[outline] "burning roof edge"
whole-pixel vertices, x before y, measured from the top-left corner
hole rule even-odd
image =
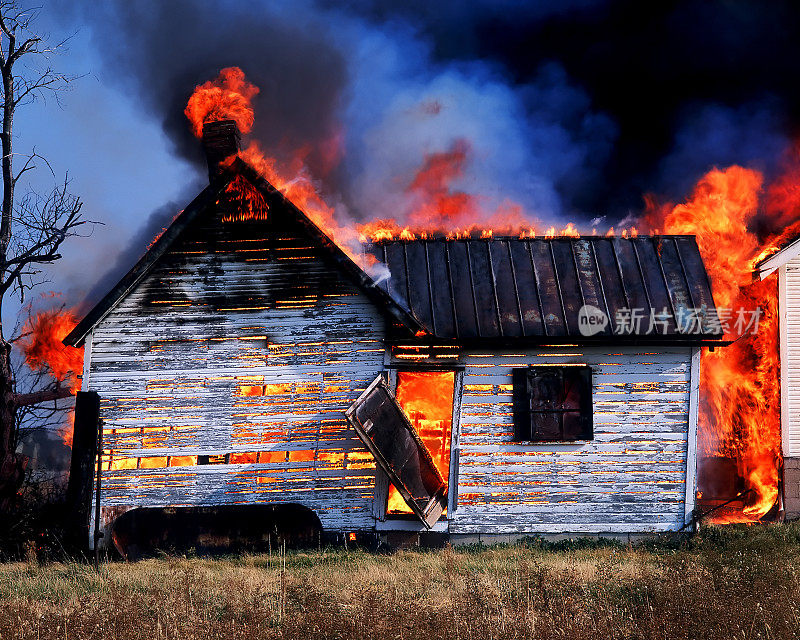
[[[210,183],[175,219],[128,272],[122,278],[78,323],[62,342],[66,345],[76,347],[81,346],[86,336],[97,323],[121,300],[131,291],[146,274],[157,260],[165,253],[180,234],[211,201],[220,195],[229,179],[218,178]]]
[[[244,160],[237,158],[226,171],[220,174],[190,202],[131,269],[83,318],[63,340],[63,344],[76,347],[81,346],[89,332],[144,278],[153,266],[168,250],[180,235],[203,210],[220,196],[227,185],[238,175],[242,175],[256,187],[267,198],[279,198],[292,211],[309,235],[318,242],[345,273],[368,296],[413,333],[422,330],[423,326],[411,312],[405,309],[385,291],[376,286],[373,280],[326,234],[301,210],[282,193],[260,175]]]
[[[800,234],[790,240],[781,248],[776,252],[764,258],[755,264],[753,275],[754,279],[763,280],[781,267],[800,254]]]
[[[341,270],[375,303],[401,325],[410,330],[409,339],[415,334],[423,337],[412,338],[420,342],[449,338],[438,334],[406,301],[389,291],[386,283],[378,284],[300,209],[241,158],[237,158],[225,171],[215,177],[207,187],[186,207],[125,276],[95,305],[63,340],[66,345],[80,346],[90,332],[147,274],[153,266],[169,249],[179,236],[207,206],[216,200],[236,175],[242,175],[269,200],[279,198],[311,237],[322,247]],[[589,337],[572,335],[561,335],[526,336],[528,340],[539,342],[580,341],[588,343],[608,339],[608,335]],[[722,337],[706,334],[702,336],[681,336],[687,343],[726,345]],[[653,343],[653,337],[633,335],[629,336],[614,336],[616,342]],[[498,336],[500,343],[512,336]],[[469,342],[468,336],[461,336],[462,341]],[[675,336],[670,336],[669,342],[675,342]],[[491,336],[479,336],[483,341]],[[703,275],[708,279],[703,267]]]

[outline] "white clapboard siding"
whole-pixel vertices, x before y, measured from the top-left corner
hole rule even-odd
[[[88,386],[100,394],[106,461],[154,459],[170,456],[219,455],[246,452],[271,452],[276,457],[270,462],[174,466],[103,471],[101,497],[103,526],[126,510],[138,507],[189,506],[265,503],[298,503],[314,509],[326,529],[348,530],[373,527],[374,463],[344,418],[344,411],[383,368],[385,321],[374,305],[299,234],[283,233],[268,252],[263,237],[227,237],[223,234],[236,226],[206,220],[207,243],[200,232],[178,242],[156,266],[92,331]],[[269,395],[242,395],[243,387],[265,388]]]
[[[779,281],[781,336],[781,378],[782,408],[781,413],[783,454],[789,457],[800,456],[800,257],[796,257],[780,268]]]
[[[497,533],[637,533],[676,530],[684,524],[686,505],[686,481],[692,351],[690,347],[596,347],[556,346],[494,353],[489,351],[461,353],[454,364],[464,367],[462,400],[457,448],[457,494],[455,510],[449,514],[449,531],[453,534]],[[583,443],[513,443],[512,368],[530,365],[580,363],[592,367],[594,439]]]

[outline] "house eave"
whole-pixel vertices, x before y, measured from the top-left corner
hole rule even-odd
[[[486,347],[499,348],[516,348],[552,346],[607,346],[611,347],[630,346],[665,347],[705,347],[709,348],[724,347],[731,344],[736,340],[710,336],[594,336],[590,337],[562,336],[494,337],[465,339],[443,338],[428,335],[423,337],[403,338],[396,338],[390,342],[397,346],[417,346],[421,347],[454,346],[465,349]]]
[[[62,341],[66,346],[81,347],[90,332],[147,274],[160,257],[164,255],[180,234],[202,210],[221,194],[230,179],[230,175],[226,174],[220,176],[199,193],[175,219],[169,227],[155,240],[153,244],[139,260],[105,296],[98,302],[91,309]]]
[[[753,276],[754,280],[763,280],[794,258],[800,255],[800,237],[799,237],[777,252],[759,261],[754,267]]]

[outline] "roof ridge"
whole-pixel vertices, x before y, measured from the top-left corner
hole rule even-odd
[[[367,246],[394,243],[411,243],[425,241],[479,241],[483,242],[516,240],[521,241],[542,241],[565,240],[571,241],[584,240],[629,240],[653,238],[696,238],[696,234],[639,234],[635,236],[612,235],[614,236],[598,235],[563,236],[527,236],[523,237],[516,235],[493,235],[489,237],[475,236],[465,237],[431,236],[415,238],[396,238],[373,240],[367,240],[362,243]]]

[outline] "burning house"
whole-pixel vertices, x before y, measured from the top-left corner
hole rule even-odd
[[[723,344],[710,284],[693,236],[390,239],[367,244],[364,255],[351,257],[285,195],[238,156],[238,133],[233,122],[206,123],[203,133],[211,182],[177,217],[124,278],[76,326],[64,343],[85,347],[83,392],[75,431],[75,457],[83,470],[85,503],[92,492],[91,523],[122,547],[137,527],[154,527],[182,514],[214,513],[258,525],[265,506],[290,505],[329,532],[412,537],[429,532],[459,541],[523,534],[639,534],[679,530],[691,519],[695,505],[700,347]],[[99,464],[92,473],[94,431],[93,398],[102,424]]]

